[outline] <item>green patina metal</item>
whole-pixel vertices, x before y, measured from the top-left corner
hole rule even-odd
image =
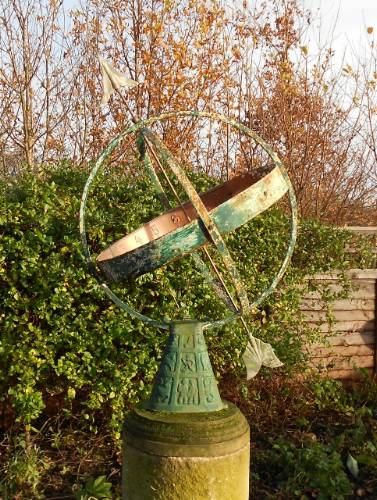
[[[209,242],[200,220],[196,219],[188,224],[149,243],[117,257],[108,262],[107,261],[100,263],[100,267],[109,279],[117,282],[144,274],[195,250]],[[216,226],[218,231],[224,235],[238,228],[270,207],[280,199],[288,190],[287,182],[276,167],[268,175],[239,194],[210,211],[208,215]]]
[[[168,150],[155,134],[150,134],[148,129],[144,129],[144,133],[148,138],[156,147],[159,151],[167,164],[180,182],[186,193],[194,206],[201,221],[207,231],[209,238],[218,250],[229,273],[232,278],[238,297],[240,301],[242,310],[240,312],[246,314],[249,310],[249,303],[246,291],[234,262],[227,248],[214,219],[210,217],[206,208],[195,188],[189,180],[181,167],[176,163]]]
[[[157,175],[147,151],[145,141],[142,133],[139,133],[136,140],[138,149],[140,154],[140,158],[156,192],[159,199],[161,203],[164,207],[166,209],[170,208],[170,204],[168,199]]]
[[[160,182],[147,151],[146,150],[146,143],[142,131],[139,132],[137,139],[137,144],[140,155],[140,158],[151,180],[152,184],[163,207],[168,210],[172,207],[166,194]],[[223,289],[220,282],[214,278],[203,260],[197,253],[193,252],[192,254],[192,258],[197,268],[202,274],[205,280],[216,292],[218,296],[225,304],[229,308],[235,312],[233,303],[229,299],[228,295]],[[150,135],[154,132],[149,131]],[[179,197],[177,201],[180,202]]]
[[[204,226],[202,232],[205,238],[214,244],[222,255],[234,283],[244,310],[250,309],[259,304],[274,290],[285,272],[292,254],[297,234],[297,206],[293,189],[286,171],[280,160],[265,141],[247,127],[231,119],[215,113],[192,111],[183,111],[179,112],[168,113],[136,123],[125,130],[114,139],[99,157],[89,176],[83,192],[80,213],[80,232],[85,257],[89,267],[105,292],[115,303],[134,317],[154,326],[167,329],[171,326],[169,322],[158,321],[143,315],[118,298],[103,281],[101,277],[95,270],[95,266],[88,248],[85,225],[85,209],[90,188],[98,172],[112,152],[127,135],[138,132],[152,125],[153,123],[171,118],[192,116],[202,118],[207,118],[223,122],[237,129],[260,145],[267,153],[283,177],[290,197],[292,215],[291,236],[286,256],[279,271],[272,282],[256,300],[248,308],[248,302],[242,284],[239,279],[238,272],[233,263],[228,257],[228,252],[223,241],[215,216],[211,217],[203,206],[199,197],[191,185],[186,183],[186,179],[181,174],[180,170],[170,156],[168,151],[164,152],[167,161],[184,186]],[[218,327],[236,319],[241,313],[241,309],[237,313],[222,319],[209,322],[203,325],[203,329]],[[154,140],[151,135],[150,140]]]
[[[203,324],[197,321],[185,320],[170,323],[170,333],[155,381],[150,399],[143,405],[147,410],[181,413],[197,413],[222,410],[224,406],[221,399],[208,354],[203,332]]]

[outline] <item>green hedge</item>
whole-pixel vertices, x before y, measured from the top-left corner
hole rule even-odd
[[[78,231],[78,214],[81,194],[88,172],[66,164],[47,169],[38,176],[27,174],[15,180],[1,183],[0,232],[0,362],[3,368],[0,372],[0,385],[2,397],[10,399],[19,421],[27,425],[40,416],[48,399],[59,396],[63,403],[63,409],[68,415],[74,407],[88,421],[96,411],[106,409],[111,427],[117,434],[125,409],[148,393],[166,337],[167,333],[149,328],[118,310],[101,291],[87,271],[83,262]],[[272,343],[288,370],[304,360],[300,347],[308,331],[297,313],[300,293],[297,286],[307,273],[347,267],[350,263],[344,249],[351,236],[346,232],[333,229],[314,222],[303,221],[292,266],[279,290],[255,315],[252,326],[258,335]],[[224,309],[193,266],[190,256],[148,274],[118,290],[130,304],[145,314],[158,318],[175,318],[179,308],[181,317],[205,318],[223,316]],[[157,214],[161,210],[146,179],[127,177],[119,169],[102,174],[87,212],[90,224],[89,239],[95,252]],[[235,256],[252,298],[267,285],[278,268],[286,250],[289,225],[282,211],[274,209],[259,217],[228,238],[228,244]],[[234,324],[217,332],[209,333],[207,338],[215,370],[219,376],[230,370],[244,371],[240,359],[246,340],[240,325]],[[213,184],[212,180],[196,175],[194,179],[201,190]]]

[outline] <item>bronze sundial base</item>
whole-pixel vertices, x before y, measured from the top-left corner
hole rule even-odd
[[[143,404],[144,408],[155,411],[167,411],[183,413],[196,413],[222,410],[224,406],[221,400],[216,381],[208,354],[203,331],[203,323],[192,320],[172,321],[168,340],[154,384],[150,399]]]

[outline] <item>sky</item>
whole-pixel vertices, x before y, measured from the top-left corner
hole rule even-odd
[[[316,31],[316,35],[311,35],[310,51],[315,51],[318,44],[318,29],[315,28],[321,23],[320,35],[322,39],[320,42],[325,42],[332,39],[332,47],[335,51],[336,55],[341,56],[345,49],[349,52],[354,51],[357,55],[362,52],[368,36],[366,32],[366,27],[373,27],[375,36],[377,36],[377,0],[300,0],[301,4],[319,15],[314,24],[314,31]]]
[[[298,0],[303,6],[311,9],[314,13],[318,13],[316,24],[314,24],[314,32],[309,47],[311,51],[315,51],[318,44],[318,32],[315,28],[319,23],[319,19],[321,19],[321,42],[324,42],[332,37],[333,41],[332,46],[338,54],[342,54],[345,48],[351,49],[352,47],[357,53],[361,50],[366,37],[366,27],[373,27],[377,37],[377,0]],[[79,0],[63,0],[66,9],[73,8],[78,5]],[[248,0],[252,4],[258,4],[263,0]],[[81,0],[84,4],[86,0]]]

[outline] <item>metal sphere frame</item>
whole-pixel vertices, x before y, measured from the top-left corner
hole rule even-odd
[[[287,251],[281,266],[271,283],[250,305],[249,309],[254,308],[262,303],[275,289],[285,272],[291,258],[297,237],[297,204],[294,190],[286,170],[278,156],[266,142],[256,133],[244,125],[226,116],[216,113],[201,111],[177,111],[163,114],[140,121],[127,128],[111,141],[98,158],[89,175],[82,194],[80,210],[80,234],[83,251],[88,267],[106,294],[115,304],[135,318],[151,326],[164,329],[170,329],[171,322],[159,321],[144,315],[137,311],[121,299],[110,289],[96,269],[96,265],[92,258],[87,239],[85,214],[87,202],[91,186],[99,171],[115,148],[119,145],[124,138],[153,124],[173,118],[188,117],[206,118],[224,123],[238,130],[261,146],[281,173],[287,186],[287,191],[289,195],[291,210],[291,220],[290,239]],[[222,319],[203,322],[203,329],[220,327],[237,319],[242,315],[242,309],[235,313]],[[227,253],[229,253],[220,235],[220,239]],[[210,216],[206,210],[204,215],[211,221]],[[212,240],[212,245],[217,246]]]

